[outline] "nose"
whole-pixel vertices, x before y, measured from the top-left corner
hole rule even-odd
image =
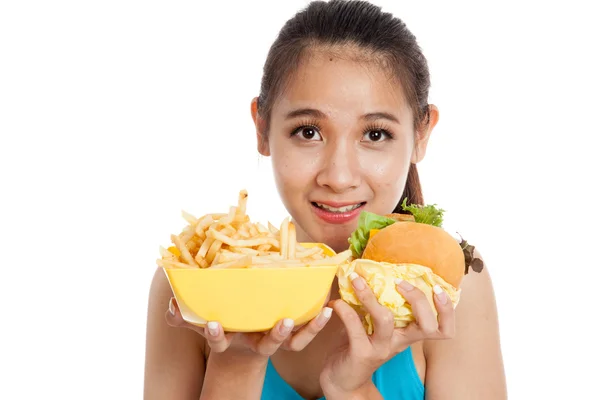
[[[352,143],[348,143],[349,141],[329,142],[323,154],[323,166],[317,176],[317,183],[319,186],[326,187],[337,193],[342,193],[359,187],[361,182],[360,169],[355,147]]]

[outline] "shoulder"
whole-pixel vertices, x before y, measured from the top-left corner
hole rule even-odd
[[[497,329],[498,325],[497,318],[497,310],[495,294],[489,267],[484,258],[476,248],[473,253],[473,259],[479,259],[483,268],[477,271],[469,268],[468,272],[463,278],[460,287],[461,290],[459,302],[455,308],[456,337],[460,337],[466,333],[476,329]]]
[[[459,302],[455,309],[455,334],[454,339],[426,341],[424,345],[424,351],[427,362],[426,378],[428,383],[428,392],[435,398],[465,398],[476,394],[475,398],[504,399],[506,395],[504,369],[500,345],[499,328],[496,301],[488,264],[484,261],[481,273],[470,270],[461,283],[461,293]],[[476,249],[474,256],[484,260]]]
[[[489,268],[487,264],[479,251],[475,248],[474,253],[474,259],[481,260],[483,267],[479,273],[469,268],[468,272],[464,277],[461,284],[461,295],[460,300],[456,308],[456,313],[457,323],[461,320],[474,320],[484,316],[492,317],[497,314],[495,295]]]

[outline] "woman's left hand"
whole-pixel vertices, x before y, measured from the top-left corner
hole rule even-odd
[[[328,358],[320,377],[321,386],[328,398],[349,398],[353,395],[365,391],[372,383],[372,374],[384,363],[416,342],[426,339],[448,339],[453,337],[455,328],[454,308],[447,294],[439,287],[435,287],[434,301],[438,314],[437,319],[424,292],[404,281],[396,282],[396,289],[411,305],[415,321],[403,328],[394,328],[394,319],[391,311],[379,303],[373,292],[367,285],[365,280],[354,272],[350,276],[357,297],[371,316],[374,329],[373,335],[368,336],[357,312],[343,300],[335,300],[329,304],[344,324],[348,337],[348,342]]]

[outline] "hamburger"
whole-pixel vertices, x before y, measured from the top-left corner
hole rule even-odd
[[[436,316],[437,312],[433,300],[433,287],[438,284],[447,294],[454,307],[458,304],[460,297],[460,284],[469,267],[479,273],[483,267],[483,262],[473,256],[474,247],[461,238],[458,240],[442,228],[444,211],[435,205],[407,205],[406,198],[401,205],[405,214],[391,214],[383,216],[368,212],[361,212],[358,226],[349,239],[353,260],[340,266],[337,274],[341,298],[356,309],[359,314],[363,317],[365,328],[370,335],[373,331],[373,325],[370,317],[354,293],[349,276],[352,272],[356,272],[364,278],[381,304],[391,310],[394,316],[394,323],[397,328],[404,327],[414,320],[411,307],[396,289],[394,279],[401,278],[424,292]]]

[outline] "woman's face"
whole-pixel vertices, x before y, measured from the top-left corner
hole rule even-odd
[[[369,211],[379,214],[391,213],[402,195],[411,161],[418,162],[426,146],[428,131],[416,144],[412,113],[404,98],[402,87],[377,65],[351,61],[351,57],[339,58],[324,51],[314,53],[297,69],[289,85],[273,106],[268,141],[259,141],[259,152],[271,156],[276,184],[284,205],[296,223],[298,240],[326,243],[337,251],[348,249],[348,238],[356,227],[360,211]]]

